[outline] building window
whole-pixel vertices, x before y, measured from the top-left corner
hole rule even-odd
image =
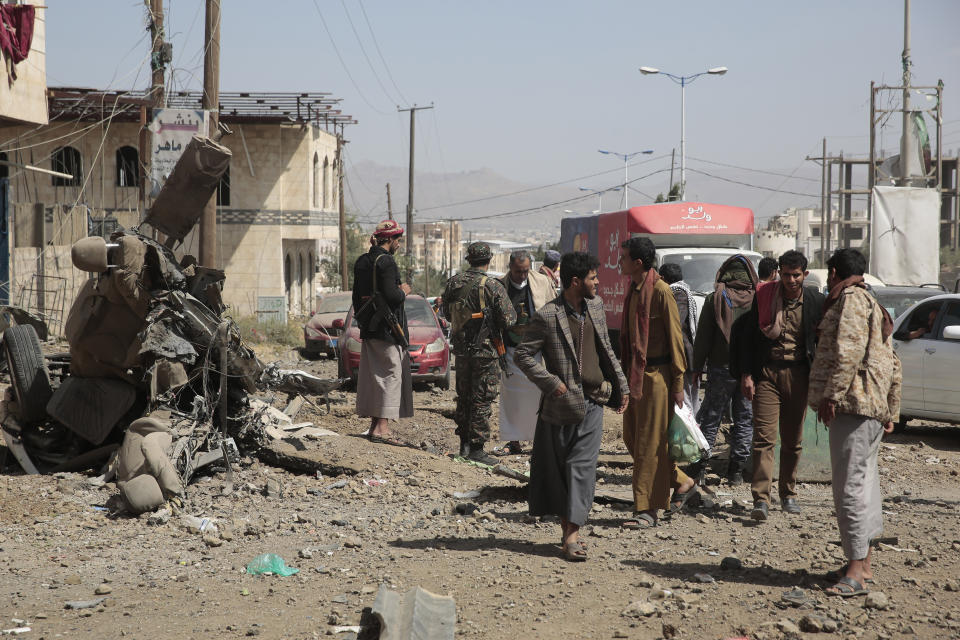
[[[813,226],[815,227],[811,227],[811,237],[820,237],[821,233],[821,228],[818,226]]]
[[[291,286],[291,258],[289,253],[285,256],[284,265],[284,289],[285,293],[288,297],[288,304],[289,302],[289,297]]]
[[[861,227],[851,227],[847,229],[848,235],[850,240],[862,240],[864,236],[864,229]]]
[[[116,185],[122,187],[131,187],[138,186],[138,150],[131,146],[123,146],[116,150]]]
[[[318,153],[315,153],[313,157],[313,181],[312,204],[314,208],[320,208],[320,194],[321,186],[320,184],[321,178]]]
[[[328,210],[330,206],[329,201],[330,196],[329,192],[330,188],[330,174],[329,159],[325,156],[323,164],[323,208]]]
[[[52,182],[53,186],[80,186],[82,182],[82,164],[80,152],[76,149],[69,146],[57,148],[52,157],[52,163],[51,170],[72,175],[72,178],[68,178],[59,176],[52,176]]]
[[[0,164],[0,179],[9,177],[9,166],[5,164]],[[8,160],[8,154],[5,152],[0,152],[0,161],[7,162]]]
[[[231,183],[230,166],[228,165],[226,171],[221,178],[217,190],[217,206],[230,206],[231,202]]]

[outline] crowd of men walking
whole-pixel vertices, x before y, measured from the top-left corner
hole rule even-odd
[[[709,447],[714,448],[723,414],[729,409],[732,420],[726,481],[738,485],[751,467],[752,518],[760,523],[770,518],[775,443],[780,439],[779,506],[787,515],[800,513],[796,486],[805,414],[809,405],[829,429],[835,507],[847,564],[828,575],[831,595],[851,596],[866,593],[864,584],[871,579],[870,544],[882,531],[877,455],[882,434],[891,431],[899,413],[900,365],[891,345],[892,319],[864,287],[865,257],[854,249],[840,249],[827,261],[829,296],[803,285],[808,260],[797,250],[754,264],[741,254],[724,261],[698,320],[696,301],[677,264],[656,265],[656,249],[650,238],[634,237],[622,243],[619,272],[631,280],[625,295],[618,358],[610,340],[603,303],[597,296],[599,261],[586,253],[548,254],[543,267],[534,272],[529,252],[512,253],[508,273],[498,279],[486,275],[493,254],[485,243],[471,243],[465,255],[470,268],[449,278],[442,296],[442,312],[451,324],[451,343],[456,359],[456,421],[461,457],[487,465],[499,462],[488,449],[492,403],[500,393],[500,436],[508,453],[522,452],[522,442],[532,441],[529,505],[531,515],[559,517],[564,559],[586,561],[588,548],[578,535],[592,507],[605,406],[623,415],[623,439],[633,461],[632,485],[635,513],[622,526],[637,529],[657,526],[661,518],[678,514],[698,501],[707,458],[682,470],[668,453],[668,426],[676,409],[687,405],[694,411]],[[410,288],[401,282],[394,255],[404,230],[389,219],[376,226],[369,252],[356,261],[353,297],[363,340],[357,394],[357,413],[371,419],[368,438],[397,445],[387,422],[413,413],[402,299]],[[698,384],[707,374],[702,404]]]

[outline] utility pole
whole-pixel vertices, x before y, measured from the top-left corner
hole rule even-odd
[[[900,152],[901,186],[909,186],[912,177],[921,175],[919,168],[915,169],[918,159],[915,154],[916,146],[913,134],[910,109],[910,68],[912,64],[910,58],[910,0],[904,0],[904,46],[902,54],[903,88],[902,92],[903,97],[902,132]]]
[[[386,183],[387,207],[388,219],[393,220],[392,203],[391,196],[390,183]]]
[[[219,69],[220,47],[220,0],[205,0],[205,39],[204,74],[202,108],[209,111],[209,137],[214,140],[218,139],[219,115]],[[199,264],[212,268],[217,266],[216,240],[217,228],[217,211],[216,206],[217,192],[215,192],[205,207],[200,219],[199,236]]]
[[[428,224],[424,221],[423,226],[424,256],[424,297],[429,297],[430,285],[430,265],[428,249],[429,246],[428,241]]]
[[[825,223],[827,214],[826,210],[829,188],[827,181],[827,142],[824,136],[822,144],[822,174],[821,213],[820,264],[825,267],[827,258],[825,245],[826,235],[826,230]]]
[[[448,247],[449,259],[449,269],[446,277],[452,276],[454,268],[456,267],[454,259],[454,222],[451,218],[449,222],[449,243]]]
[[[408,271],[408,280],[412,280],[413,262],[413,222],[414,200],[415,128],[415,113],[419,110],[432,109],[434,105],[419,107],[414,104],[411,108],[398,108],[398,112],[410,112],[410,118],[409,166],[408,185],[408,199],[406,215],[406,219],[405,250],[411,262]]]
[[[152,42],[151,65],[152,74],[150,96],[154,108],[163,108],[165,104],[165,69],[170,57],[170,45],[164,41],[165,36],[163,8],[163,0],[149,0],[150,24],[150,30]]]
[[[347,291],[349,287],[349,279],[347,259],[347,242],[344,197],[343,182],[344,175],[342,158],[343,154],[343,146],[348,142],[343,138],[344,125],[341,124],[341,130],[337,137],[337,151],[336,158],[338,181],[339,230],[340,258],[341,291]]]

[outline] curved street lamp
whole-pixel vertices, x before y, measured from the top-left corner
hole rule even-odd
[[[652,75],[657,74],[666,76],[681,86],[681,111],[680,172],[680,188],[679,199],[684,201],[685,193],[685,89],[686,85],[691,83],[697,78],[704,75],[716,75],[721,76],[727,73],[728,69],[725,67],[715,67],[699,73],[686,76],[680,76],[659,70],[658,68],[643,66],[638,69],[643,75]]]
[[[577,188],[581,191],[588,192],[598,195],[598,208],[597,212],[603,212],[602,201],[602,195],[607,192],[616,191],[620,191],[622,187],[618,186],[599,190],[581,186]]]
[[[627,195],[629,181],[628,176],[628,160],[640,154],[653,154],[653,149],[639,151],[628,153],[622,153],[600,149],[598,152],[607,155],[613,155],[623,159],[624,165],[624,182],[622,186],[623,192],[623,208],[628,210],[628,193]]]

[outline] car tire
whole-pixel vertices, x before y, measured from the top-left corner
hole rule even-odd
[[[445,375],[437,384],[438,387],[443,390],[449,390],[450,386],[451,378],[449,365],[447,371]]]
[[[46,366],[37,334],[33,326],[27,325],[20,325],[6,329],[3,334],[4,350],[20,418],[24,424],[31,424],[43,421],[47,417],[46,406],[53,393],[49,372]]]

